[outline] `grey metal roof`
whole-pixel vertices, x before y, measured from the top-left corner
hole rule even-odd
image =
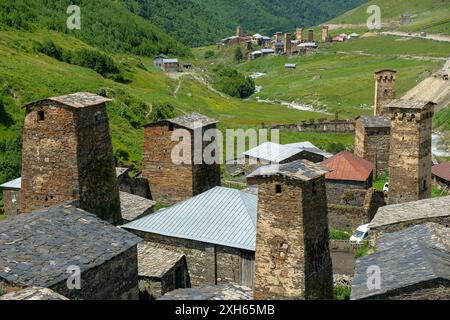
[[[256,239],[257,196],[246,193],[238,190],[221,187],[217,187],[190,199],[127,224],[121,227],[127,229],[140,231],[178,238],[187,239],[242,249],[246,250],[255,251]]]
[[[271,176],[284,176],[289,177],[295,179],[306,181],[312,180],[331,172],[330,170],[322,165],[318,164],[305,160],[296,160],[298,161],[291,162],[284,164],[279,164],[264,166],[257,169],[251,174],[247,178],[253,178]]]
[[[273,53],[276,52],[272,49],[261,49],[261,52],[264,53]]]
[[[163,59],[163,63],[178,63],[178,59]]]
[[[20,190],[21,188],[21,177],[16,179],[5,183],[1,185],[0,184],[0,189],[11,189]]]
[[[406,287],[435,279],[443,279],[450,280],[450,229],[438,224],[429,223],[429,224],[418,225],[395,233],[387,234],[381,237],[377,244],[376,253],[357,260],[355,277],[352,284],[352,292],[351,299],[355,300],[364,299],[379,295],[385,294],[397,289]],[[368,290],[367,282],[367,271],[370,266],[378,266],[381,271],[381,289]]]
[[[61,104],[75,108],[82,108],[92,106],[94,106],[111,101],[113,100],[92,93],[84,92],[79,92],[73,94],[65,95],[57,97],[53,97],[41,100],[25,105],[25,107],[32,106],[50,101],[61,103]]]
[[[130,232],[119,229],[91,214],[70,205],[60,205],[31,213],[19,215],[8,219],[0,224],[0,277],[13,284],[24,286],[31,286],[50,287],[68,278],[67,268],[74,265],[79,266],[82,272],[99,266],[131,248],[142,240]]]
[[[357,120],[362,122],[364,126],[364,127],[379,128],[386,128],[391,127],[391,121],[389,117],[381,116],[362,116]]]
[[[416,220],[431,218],[450,216],[450,196],[447,197],[435,198],[400,204],[385,206],[380,208],[370,224],[370,228],[374,228]]]
[[[244,156],[250,157],[255,159],[259,159],[271,162],[278,163],[283,161],[301,152],[301,150],[297,148],[292,147],[271,142],[266,142],[250,150],[243,153]]]
[[[392,101],[388,106],[388,108],[397,109],[417,109],[419,110],[424,109],[430,106],[434,105],[434,103],[432,102],[426,101],[412,100],[408,100],[399,99]]]

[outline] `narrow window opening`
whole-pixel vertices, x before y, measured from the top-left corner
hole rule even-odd
[[[281,194],[282,192],[282,186],[278,184],[276,186],[276,194]]]
[[[44,121],[45,119],[45,115],[44,111],[38,111],[38,121]]]
[[[174,131],[174,126],[171,122],[169,125],[169,129],[167,130],[171,131]]]

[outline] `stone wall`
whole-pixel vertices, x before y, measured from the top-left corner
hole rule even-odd
[[[387,293],[369,297],[368,300],[435,300],[450,300],[450,281],[446,279],[436,279],[431,281],[419,283],[414,285],[399,289],[391,291]]]
[[[289,131],[304,132],[315,132],[324,133],[328,132],[339,133],[353,133],[355,130],[355,120],[351,119],[343,120],[338,120],[318,119],[320,120],[303,121],[297,124],[290,124],[274,125],[270,128],[275,129],[281,129]]]
[[[341,204],[341,200],[348,190],[355,189],[359,190],[364,189],[368,190],[372,185],[371,181],[361,182],[355,181],[333,180],[327,180],[326,182],[327,196],[328,204]]]
[[[119,255],[99,266],[81,273],[81,290],[69,290],[65,280],[49,288],[72,300],[137,300],[139,296],[138,289],[138,274],[137,247],[136,245],[125,252]]]
[[[20,190],[3,190],[4,215],[8,216],[14,216],[20,213]]]
[[[189,273],[190,282],[193,287],[197,287],[203,285],[212,285],[231,282],[240,283],[240,257],[241,251],[238,249],[226,247],[185,239],[181,239],[163,236],[149,233],[129,230],[142,238],[152,246],[184,254],[186,257],[187,268]]]
[[[424,110],[398,109],[391,110],[396,111],[391,118],[391,135],[390,158],[390,165],[389,204],[395,204],[415,201],[430,198],[432,189],[431,167],[432,163],[431,155],[432,121],[433,111],[426,108]]]
[[[259,180],[258,218],[256,264],[254,287],[254,299],[313,299],[319,297],[323,298],[332,298],[332,278],[331,259],[329,249],[329,241],[325,185],[324,176],[306,184],[298,180],[285,180],[281,177],[274,177]],[[276,191],[281,185],[281,193]]]
[[[147,179],[142,178],[138,177],[130,177],[128,173],[120,176],[118,179],[119,190],[124,192],[139,196],[147,199],[151,198],[150,188]]]
[[[376,176],[385,175],[389,175],[389,163],[390,141],[390,127],[382,128],[366,128],[362,122],[358,120],[356,126],[355,155],[371,162],[374,166],[374,172]]]
[[[53,102],[44,100],[40,103],[26,108],[23,137],[21,212],[25,213],[74,200],[80,200],[80,207],[99,216],[103,219],[113,223],[120,223],[120,202],[108,119],[105,104],[83,108],[73,108]],[[39,118],[43,115],[44,119]]]

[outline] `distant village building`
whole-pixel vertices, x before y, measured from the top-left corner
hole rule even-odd
[[[308,31],[308,37],[307,42],[314,42],[314,30],[310,29]]]
[[[355,154],[357,156],[371,162],[374,167],[374,172],[376,176],[389,175],[389,169],[390,139],[391,123],[389,117],[379,116],[361,116],[356,122]]]
[[[254,258],[256,235],[257,197],[239,190],[217,187],[199,195],[130,223],[121,227],[142,237],[150,246],[179,253],[185,256],[191,284],[196,287],[203,285],[212,285],[231,282],[251,286],[253,282],[254,264]]]
[[[300,42],[300,43],[303,42],[304,38],[303,40],[303,28],[297,28],[296,31],[296,40]]]
[[[285,164],[266,166],[255,175],[258,180],[258,205],[255,266],[254,299],[333,299],[333,279],[329,243],[328,216],[326,199],[325,174],[329,171],[322,166],[305,160],[301,160]]]
[[[386,115],[389,111],[387,107],[396,97],[395,82],[396,84],[396,75],[397,71],[392,69],[381,69],[383,70],[376,71],[374,75],[376,85],[375,86],[375,103],[374,108],[375,116],[381,116]]]
[[[284,53],[287,55],[291,55],[292,53],[292,41],[291,34],[289,33],[285,33],[284,48]]]
[[[448,163],[438,164],[433,166],[432,169],[432,173],[434,181],[438,186],[444,189],[449,189],[450,191],[450,162],[446,162]]]
[[[322,42],[329,42],[330,38],[329,33],[329,26],[325,25],[323,26],[322,27]]]
[[[296,69],[297,65],[295,64],[285,64],[285,69]]]
[[[431,151],[432,127],[432,120],[434,113],[434,106],[433,102],[416,101],[396,100],[389,104],[388,109],[391,116],[391,127],[390,160],[389,204],[401,203],[426,199],[431,197],[432,185],[431,169],[432,161]]]
[[[369,226],[371,230],[371,241],[374,246],[377,239],[381,237],[383,234],[397,232],[409,227],[429,222],[440,224],[445,227],[450,227],[450,196],[447,197],[435,198],[386,206],[379,209],[375,217]]]
[[[412,14],[408,13],[406,13],[401,16],[401,24],[404,25],[411,24],[412,20]]]
[[[175,73],[179,71],[180,67],[178,59],[170,58],[168,58],[164,56],[159,56],[154,59],[154,63],[155,67],[163,71],[171,73]]]
[[[123,168],[119,167],[115,169],[118,181],[119,189],[120,191],[139,196],[145,198],[150,199],[151,197],[150,191],[147,179],[142,178],[139,174],[133,177],[130,176],[131,168]]]
[[[375,253],[360,259],[356,263],[356,270],[352,285],[351,300],[450,300],[450,269],[448,263],[450,259],[450,228],[438,224],[428,223],[419,225],[397,232],[384,235],[378,240]],[[368,270],[375,267],[382,272],[374,273],[379,276],[380,286],[368,286]]]
[[[126,300],[138,298],[138,277],[137,244],[142,240],[132,234],[117,228],[93,215],[72,205],[60,205],[44,209],[31,213],[17,216],[0,223],[0,288],[11,287],[22,289],[29,287],[39,287],[48,288],[72,300]],[[74,267],[79,268],[81,275],[81,289],[67,287],[67,279],[76,271]]]
[[[127,223],[135,220],[145,216],[153,212],[153,208],[156,204],[156,202],[139,196],[130,194],[125,192],[120,192],[120,197],[122,217],[122,223]]]
[[[177,289],[190,287],[190,280],[185,257],[183,254],[176,252],[158,248],[149,245],[145,243],[138,243],[139,284],[140,300],[152,300],[157,299],[167,293]]]
[[[240,26],[237,26],[235,35],[222,39],[221,42],[222,45],[230,46],[248,44],[246,43],[251,43],[254,37],[245,35],[244,29]]]
[[[357,156],[347,151],[344,151],[320,163],[332,171],[326,174],[327,197],[328,203],[340,204],[342,197],[347,189],[362,189],[366,190],[372,187],[373,181],[373,167],[372,163]]]
[[[27,213],[64,202],[78,200],[82,209],[95,214],[106,221],[117,224],[121,219],[119,192],[115,169],[115,160],[113,154],[106,104],[110,100],[104,97],[89,93],[77,93],[69,95],[45,99],[25,105],[26,112],[24,124],[23,139],[22,174],[20,201],[21,205],[20,212]]]
[[[220,184],[220,164],[208,164],[204,162],[203,154],[206,147],[216,146],[213,148],[218,151],[218,141],[203,142],[201,150],[194,150],[194,132],[202,139],[208,130],[216,130],[217,121],[200,114],[194,113],[145,125],[144,130],[144,136],[142,166],[142,177],[149,181],[152,200],[165,204],[173,204],[204,192]],[[183,154],[178,154],[181,158],[179,162],[175,162],[172,158],[172,152],[176,146],[183,147]],[[179,129],[183,130],[186,135],[181,141],[172,141],[172,135]],[[185,159],[185,163],[180,162]]]

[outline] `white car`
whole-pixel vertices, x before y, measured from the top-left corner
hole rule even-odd
[[[354,235],[350,238],[350,242],[353,243],[360,244],[366,240],[368,239],[370,230],[369,225],[370,224],[368,224],[358,227]]]
[[[389,183],[386,183],[384,186],[383,191],[384,193],[388,193],[389,191]]]

